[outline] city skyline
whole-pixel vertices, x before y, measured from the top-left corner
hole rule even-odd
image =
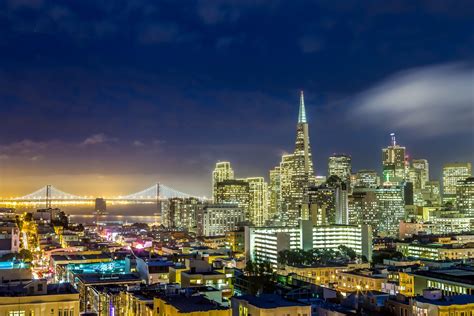
[[[180,7],[137,0],[137,5],[86,3],[75,5],[11,0],[1,4],[3,25],[0,42],[3,64],[0,70],[0,115],[6,119],[0,126],[0,196],[25,194],[46,184],[53,184],[66,191],[90,195],[97,193],[115,195],[137,191],[157,181],[196,195],[211,195],[210,175],[216,161],[231,161],[240,177],[263,176],[268,180],[268,171],[279,161],[282,154],[291,152],[298,109],[298,90],[304,90],[316,175],[326,174],[328,157],[335,152],[352,155],[353,170],[375,169],[381,173],[380,150],[389,143],[389,133],[394,132],[411,158],[429,159],[432,178],[440,180],[443,163],[473,160],[474,141],[472,100],[473,42],[469,30],[472,25],[469,2],[442,8],[432,4],[372,4],[360,11],[354,2],[344,6],[327,3],[292,5],[262,2],[255,5],[220,2],[210,3],[198,2]]]

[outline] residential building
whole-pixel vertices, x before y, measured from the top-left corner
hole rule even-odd
[[[0,315],[13,316],[46,315],[78,316],[80,311],[79,308],[79,293],[69,283],[53,284],[47,284],[46,280],[33,280],[29,282],[16,285],[4,285],[0,286]]]
[[[413,290],[415,295],[422,295],[424,290],[428,288],[432,288],[440,290],[442,294],[446,296],[461,295],[474,295],[474,271],[468,267],[453,267],[453,268],[426,270],[418,270],[408,274],[413,277],[414,286]]]
[[[160,294],[154,298],[154,311],[153,315],[156,316],[226,316],[231,316],[232,312],[230,308],[219,304],[209,299],[203,295],[189,295],[180,293],[178,294],[170,294],[166,295]]]
[[[341,272],[339,274],[339,279],[337,285],[337,289],[342,292],[363,291],[382,291],[382,284],[387,281],[387,276],[376,272],[372,270],[368,269],[359,269],[361,270],[356,270]]]
[[[311,305],[294,301],[287,300],[276,294],[263,294],[259,296],[249,295],[237,296],[231,298],[232,306],[232,315],[239,316],[269,316],[278,315],[311,316]]]
[[[167,206],[168,211],[162,214],[162,222],[165,227],[172,228],[183,228],[189,231],[194,231],[196,226],[196,214],[204,207],[204,203],[197,198],[193,197],[187,198],[173,198],[169,199],[168,208]]]
[[[6,222],[0,224],[0,256],[11,253],[15,253],[19,252],[20,248],[20,231],[15,223],[10,223]]]
[[[452,243],[448,244],[442,243],[430,243],[408,242],[397,242],[396,246],[397,250],[407,257],[434,260],[465,260],[474,258],[474,245],[467,243]]]

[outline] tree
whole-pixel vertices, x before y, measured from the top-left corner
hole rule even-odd
[[[350,259],[351,260],[355,260],[357,256],[356,252],[351,248],[348,247],[344,245],[340,245],[339,244],[338,249],[343,257],[344,255],[345,257]]]
[[[20,259],[26,262],[31,262],[33,260],[33,256],[30,250],[26,249],[21,249],[18,255],[18,259]]]
[[[273,269],[272,264],[268,261],[254,262],[250,260],[246,262],[246,266],[244,269],[247,275],[247,279],[249,283],[249,289],[250,293],[254,295],[260,292],[267,292],[273,290],[276,279],[276,275]]]
[[[26,213],[24,217],[24,221],[31,222],[33,218],[33,214],[31,213]]]
[[[395,251],[377,251],[375,252],[374,253],[372,259],[373,264],[382,264],[384,259],[399,259],[403,258],[403,254],[401,252]]]

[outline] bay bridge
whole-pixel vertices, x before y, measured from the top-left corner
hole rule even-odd
[[[0,199],[0,202],[7,203],[36,203],[45,202],[47,207],[51,207],[51,203],[55,202],[64,204],[68,202],[72,204],[89,203],[95,201],[96,198],[101,196],[94,197],[90,196],[82,196],[68,193],[58,189],[52,185],[46,185],[31,193],[18,197]],[[122,196],[108,197],[103,197],[106,201],[127,202],[158,202],[161,200],[172,198],[182,198],[195,197],[195,196],[174,189],[160,183],[156,183],[151,186],[141,191]]]

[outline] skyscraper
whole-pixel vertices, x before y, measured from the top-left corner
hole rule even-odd
[[[406,175],[405,156],[406,148],[398,145],[396,142],[396,138],[394,133],[391,133],[391,145],[387,147],[382,149],[383,178],[383,182],[389,182],[398,183],[402,182],[406,179]]]
[[[422,190],[424,203],[425,206],[437,206],[441,205],[440,182],[436,180],[437,181],[429,181],[425,183],[425,188]]]
[[[231,166],[230,162],[217,162],[212,177],[213,187],[212,196],[215,202],[216,200],[216,193],[217,183],[221,182],[225,180],[230,180],[234,179],[234,172]]]
[[[443,170],[443,203],[450,202],[454,203],[456,199],[456,188],[458,184],[458,181],[464,180],[472,175],[472,168],[471,163],[467,162],[457,162],[453,163],[449,163],[444,165]]]
[[[335,175],[339,177],[343,181],[350,184],[350,179],[352,171],[351,160],[351,156],[343,154],[335,154],[330,156],[328,162],[328,177]]]
[[[354,187],[377,188],[380,184],[380,178],[376,171],[374,170],[367,170],[363,169],[365,170],[359,170],[355,175],[355,180]]]
[[[280,164],[280,175],[282,207],[282,220],[285,225],[295,225],[301,217],[301,208],[303,201],[304,190],[311,184],[314,183],[314,174],[311,150],[309,139],[308,125],[306,116],[303,91],[301,90],[299,111],[297,127],[297,134],[294,153],[289,155],[284,155]]]
[[[249,204],[250,192],[249,184],[246,180],[241,180],[227,179],[229,180],[224,180],[217,183],[216,192],[214,203],[221,204],[232,204],[236,205],[240,208],[245,211],[245,220],[250,220]]]
[[[249,219],[254,225],[259,226],[263,226],[268,218],[268,186],[263,177],[252,177],[244,179],[249,183]]]
[[[376,189],[375,193],[378,205],[378,223],[376,229],[380,235],[389,236],[397,236],[399,226],[399,222],[405,218],[405,207],[404,186],[396,185],[385,185]]]
[[[377,197],[375,192],[377,188],[367,187],[356,187],[352,193],[350,197],[349,206],[350,209],[349,214],[350,220],[350,224],[354,225],[358,225],[363,224],[370,225],[375,228],[377,227],[379,222],[378,217],[378,202]]]
[[[268,205],[269,203],[268,210],[268,217],[273,218],[278,215],[281,211],[281,182],[280,180],[281,174],[279,165],[269,172]]]
[[[429,164],[427,160],[425,159],[413,159],[411,162],[411,170],[413,173],[413,175],[411,175],[413,181],[414,189],[423,189],[425,186],[426,182],[428,182],[430,178],[429,177]]]
[[[348,204],[349,200],[348,195],[349,197],[349,185],[345,182],[343,182],[335,188],[335,224],[340,225],[349,225],[349,208]]]
[[[456,199],[457,203],[457,207],[460,213],[467,217],[470,217],[474,218],[474,177],[470,177],[463,180],[459,181],[456,189],[457,191],[457,195]]]
[[[325,185],[319,186],[311,186],[306,189],[304,196],[303,204],[302,209],[302,220],[311,220],[312,225],[325,225],[334,224],[336,215],[335,206],[335,193],[334,188]]]
[[[412,182],[413,186],[414,205],[420,206],[424,206],[423,191],[426,185],[429,180],[429,165],[427,159],[412,159],[411,164],[407,177],[408,182]]]

